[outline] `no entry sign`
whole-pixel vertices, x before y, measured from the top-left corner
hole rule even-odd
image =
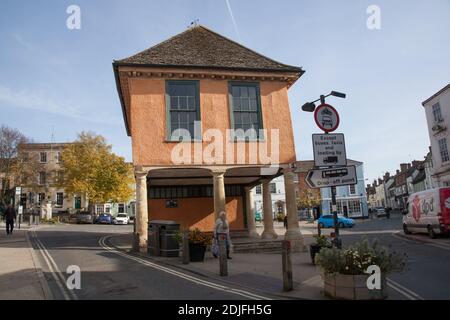
[[[316,123],[319,128],[325,132],[330,132],[334,131],[338,128],[339,124],[339,116],[335,108],[330,105],[326,104],[320,104],[316,109],[314,114],[314,118]]]

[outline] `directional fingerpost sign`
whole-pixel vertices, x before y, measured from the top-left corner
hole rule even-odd
[[[336,130],[339,125],[340,120],[338,113],[335,108],[328,104],[324,103],[320,105],[315,109],[314,118],[316,123],[319,128],[325,132],[332,132]]]
[[[308,171],[308,173],[305,179],[310,188],[323,188],[337,186],[357,184],[356,166],[346,166],[344,167],[338,167],[326,169],[317,169]]]
[[[340,133],[334,134],[313,134],[312,139],[314,155],[315,166],[319,167],[328,166],[346,166],[347,162],[345,146],[344,134]]]

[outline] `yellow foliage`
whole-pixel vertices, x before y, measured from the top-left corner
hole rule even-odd
[[[133,175],[132,166],[125,162],[124,158],[116,155],[111,150],[111,146],[107,144],[104,137],[92,133],[82,132],[74,143],[65,147],[61,155],[62,167],[64,170],[64,180],[62,183],[67,193],[85,194],[91,203],[120,202],[126,202],[132,197],[133,191],[131,187],[133,180]]]

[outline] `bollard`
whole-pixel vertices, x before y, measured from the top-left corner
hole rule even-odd
[[[219,248],[219,254],[220,272],[220,276],[227,276],[228,274],[227,261],[226,247],[226,243],[227,235],[225,234],[218,234]]]
[[[291,291],[293,288],[292,265],[290,253],[291,249],[290,241],[286,240],[282,240],[282,262],[283,284],[283,291]]]
[[[183,230],[182,243],[182,263],[185,264],[189,264],[190,259],[189,252],[189,230],[185,230],[184,232]]]
[[[317,228],[318,235],[320,238],[321,234],[321,228],[320,223],[318,223]]]

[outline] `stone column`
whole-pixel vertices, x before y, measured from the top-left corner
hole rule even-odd
[[[248,236],[251,238],[259,238],[259,236],[256,230],[255,218],[254,211],[254,202],[253,197],[252,188],[248,187],[245,187],[246,205],[247,218],[247,222]]]
[[[283,170],[285,187],[285,194],[287,218],[287,222],[288,226],[285,235],[285,239],[291,241],[291,247],[292,251],[297,252],[305,250],[303,235],[301,233],[298,222],[298,218],[296,198],[295,191],[294,174],[290,168]]]
[[[273,221],[273,216],[272,203],[270,189],[270,179],[263,179],[262,182],[263,204],[263,215],[264,229],[262,235],[261,233],[261,238],[266,239],[276,239],[278,236],[274,230]]]
[[[219,217],[219,213],[222,211],[226,211],[226,200],[225,189],[224,178],[225,170],[213,170],[215,171],[211,171],[213,178],[214,203],[214,207],[215,219],[216,221]]]
[[[135,170],[136,184],[136,205],[135,224],[135,228],[133,248],[134,251],[143,253],[147,253],[148,242],[148,214],[147,191],[147,177],[148,171],[142,170]]]

